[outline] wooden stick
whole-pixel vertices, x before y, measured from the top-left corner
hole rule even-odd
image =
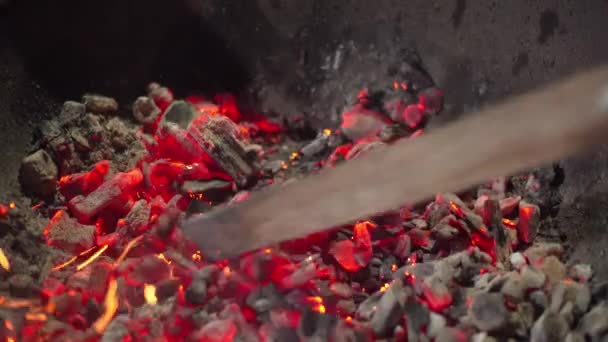
[[[226,258],[282,241],[302,237],[315,232],[400,207],[406,203],[414,203],[430,198],[438,192],[459,191],[501,175],[510,174],[562,158],[589,148],[608,139],[608,66],[603,66],[526,95],[515,97],[493,108],[485,110],[419,138],[398,142],[387,148],[371,151],[364,156],[283,187],[277,187],[252,195],[250,199],[231,207],[223,208],[201,217],[193,218],[184,224],[183,230],[201,249],[208,258]]]

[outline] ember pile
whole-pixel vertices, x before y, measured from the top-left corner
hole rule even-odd
[[[363,341],[372,340],[419,341],[494,341],[498,340],[569,341],[599,340],[608,333],[608,307],[602,300],[608,292],[606,285],[590,290],[591,269],[587,265],[562,265],[563,247],[554,243],[535,243],[541,221],[541,210],[534,202],[541,183],[534,176],[502,178],[463,194],[441,194],[425,206],[403,208],[343,227],[251,253],[236,260],[208,263],[198,250],[182,236],[178,225],[188,215],[200,215],[214,207],[246,200],[250,192],[269,185],[282,183],[363,155],[372,148],[422,135],[425,123],[442,109],[442,92],[436,88],[419,89],[406,82],[397,82],[381,92],[361,91],[355,104],[343,113],[341,128],[315,132],[303,118],[293,118],[277,124],[259,115],[240,110],[233,96],[223,94],[212,98],[194,96],[178,101],[167,88],[154,84],[132,104],[132,112],[137,125],[115,115],[122,112],[116,100],[98,95],[85,95],[81,102],[66,102],[60,115],[42,126],[38,149],[22,161],[21,180],[25,193],[41,200],[32,210],[49,218],[41,236],[51,250],[51,265],[40,271],[40,284],[23,272],[15,273],[11,263],[18,258],[15,245],[0,244],[0,276],[8,282],[8,295],[0,298],[0,336],[7,341],[234,341]],[[0,220],[9,224],[19,215],[14,204],[0,207]]]

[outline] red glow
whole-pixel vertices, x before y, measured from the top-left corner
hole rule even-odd
[[[453,299],[450,293],[447,291],[440,293],[435,292],[429,285],[424,284],[423,289],[423,293],[425,297],[426,302],[429,308],[430,309],[438,312],[443,310],[451,304]]]
[[[108,173],[110,168],[110,163],[106,160],[102,160],[94,165],[93,169],[89,172],[67,175],[60,178],[59,183],[59,190],[68,200],[77,195],[87,195],[99,187],[103,182],[105,177]]]
[[[512,229],[516,229],[517,227],[517,222],[514,221],[509,219],[503,218],[502,221],[503,225],[507,227],[508,228]]]

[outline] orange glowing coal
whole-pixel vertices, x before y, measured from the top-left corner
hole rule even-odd
[[[509,219],[503,218],[502,221],[503,225],[507,227],[512,229],[516,229],[517,227],[517,223],[514,221]]]
[[[144,284],[144,297],[146,301],[147,305],[148,304],[154,305],[157,304],[156,289],[157,288],[153,285],[149,284]]]
[[[191,257],[193,261],[198,262],[202,261],[201,251],[200,253],[200,251],[196,251]]]
[[[8,272],[10,272],[10,264],[8,259],[2,248],[0,248],[0,266]]]
[[[326,312],[326,308],[323,304],[323,300],[321,297],[317,296],[308,296],[310,297],[306,297],[306,299],[309,303],[313,304],[312,310],[320,313],[324,313]]]
[[[113,318],[118,309],[119,300],[118,295],[118,289],[117,282],[115,278],[111,278],[108,287],[104,301],[104,311],[102,315],[94,322],[93,327],[94,331],[101,335],[104,331]]]

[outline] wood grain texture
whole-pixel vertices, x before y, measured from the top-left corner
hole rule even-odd
[[[608,66],[602,66],[525,95],[519,96],[414,140],[403,140],[387,148],[373,150],[364,156],[283,187],[274,187],[254,195],[249,199],[232,207],[217,210],[205,216],[191,219],[183,225],[183,232],[197,244],[208,258],[225,258],[282,241],[295,238],[396,208],[405,204],[418,202],[430,198],[439,192],[458,191],[501,175],[507,175],[571,155],[608,140]]]

